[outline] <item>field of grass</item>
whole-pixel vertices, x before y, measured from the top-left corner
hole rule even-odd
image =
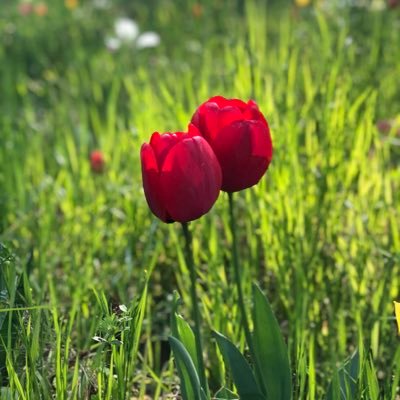
[[[293,381],[293,399],[324,399],[337,369],[359,347],[365,358],[354,395],[345,399],[397,399],[400,382],[400,349],[392,303],[400,298],[400,8],[390,9],[378,1],[365,1],[365,7],[342,1],[322,0],[301,8],[289,1],[211,1],[169,0],[96,2],[87,0],[67,9],[62,1],[48,0],[47,15],[21,15],[15,0],[0,1],[0,311],[0,399],[144,399],[175,398],[179,393],[179,382],[168,342],[174,290],[183,298],[179,311],[190,322],[190,278],[184,256],[184,240],[179,224],[164,224],[150,213],[142,189],[139,152],[142,143],[149,140],[151,133],[184,130],[197,106],[213,95],[256,100],[269,122],[274,144],[274,158],[266,175],[258,185],[235,195],[242,285],[250,309],[252,282],[258,283],[270,301],[288,347]],[[192,223],[194,259],[198,270],[206,367],[211,394],[224,385],[234,389],[211,334],[212,328],[228,336],[242,351],[246,351],[236,290],[232,284],[228,198],[223,192],[209,214]],[[114,19],[125,16],[135,19],[142,31],[156,31],[162,39],[158,47],[140,49],[128,43],[115,51],[107,50],[104,39],[113,34]],[[89,153],[100,148],[107,162],[103,174],[90,169]],[[391,129],[377,129],[378,121],[391,121]]]

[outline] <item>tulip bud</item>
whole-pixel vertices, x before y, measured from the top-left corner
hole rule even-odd
[[[155,132],[152,136],[149,144],[142,144],[141,155],[143,186],[147,202],[152,212],[164,222],[188,222],[198,218],[209,211],[217,199],[221,186],[221,170],[216,157],[206,140],[200,136],[197,128],[191,125],[188,133],[181,132],[160,134]]]
[[[266,171],[272,159],[273,148],[268,124],[255,102],[251,100],[247,103],[237,99],[226,99],[217,95],[201,105],[192,117],[192,123],[197,126],[216,154],[222,170],[222,190],[229,192],[239,191],[257,184]]]

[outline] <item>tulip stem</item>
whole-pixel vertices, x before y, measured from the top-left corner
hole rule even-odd
[[[192,316],[195,325],[194,328],[198,364],[199,372],[199,377],[201,385],[208,397],[209,390],[208,388],[203,357],[202,341],[201,332],[201,323],[199,305],[199,300],[197,294],[196,283],[197,277],[194,264],[192,245],[192,236],[187,222],[183,222],[182,225],[185,238],[185,244],[186,262],[190,271],[191,287],[192,309]]]
[[[234,277],[237,289],[238,295],[239,306],[241,314],[245,335],[246,340],[252,357],[255,355],[253,345],[252,338],[247,317],[240,275],[239,266],[238,246],[237,242],[236,229],[236,221],[234,215],[233,193],[229,192],[228,194],[229,200],[229,214],[230,228],[232,236],[232,251],[233,261]]]
[[[232,235],[232,249],[233,261],[234,277],[237,288],[240,312],[242,317],[242,321],[244,329],[246,341],[248,345],[251,357],[255,365],[257,379],[261,386],[264,393],[266,393],[266,389],[263,385],[262,373],[259,366],[259,363],[256,362],[256,355],[254,347],[252,335],[251,334],[248,320],[245,306],[240,274],[239,265],[238,245],[237,241],[236,228],[236,222],[234,212],[233,193],[229,192],[228,194],[229,202],[229,214],[230,228]]]

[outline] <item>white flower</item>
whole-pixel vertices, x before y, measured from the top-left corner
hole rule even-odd
[[[98,9],[106,9],[110,7],[110,4],[108,0],[94,0],[93,2],[93,6]]]
[[[131,19],[124,17],[123,17],[116,20],[114,27],[116,35],[121,41],[125,41],[130,42],[135,40],[139,33],[139,29],[137,24],[136,23],[136,22]]]
[[[106,37],[105,40],[105,44],[108,50],[112,51],[116,51],[117,50],[121,47],[121,40],[115,37]]]
[[[347,36],[345,39],[344,43],[347,47],[352,45],[353,43],[353,38],[351,36]]]
[[[186,46],[188,50],[194,53],[201,53],[202,49],[202,47],[201,43],[195,40],[190,40],[186,42]]]
[[[156,32],[148,31],[149,32],[144,32],[137,38],[136,45],[137,48],[146,48],[157,47],[160,43],[160,37]]]

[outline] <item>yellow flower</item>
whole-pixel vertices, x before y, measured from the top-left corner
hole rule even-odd
[[[299,7],[304,7],[308,6],[311,2],[311,0],[295,0],[295,4]]]
[[[395,301],[394,300],[395,314],[396,318],[398,327],[398,331],[400,335],[400,303]]]
[[[78,5],[78,0],[65,0],[65,5],[68,9],[72,10],[75,9]]]

